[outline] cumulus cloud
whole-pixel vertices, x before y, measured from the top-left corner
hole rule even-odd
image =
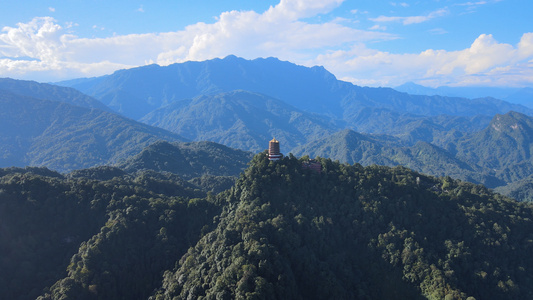
[[[411,81],[433,86],[449,84],[454,85],[464,85],[468,83],[508,85],[533,85],[533,33],[526,33],[516,45],[500,43],[490,34],[482,34],[467,48],[460,51],[449,51],[429,49],[420,53],[402,54],[379,51],[368,47],[372,42],[394,39],[399,37],[380,31],[386,28],[379,22],[393,21],[411,24],[439,16],[447,12],[438,10],[426,16],[391,19],[396,17],[382,17],[371,30],[355,29],[338,20],[318,24],[305,22],[305,18],[330,12],[341,4],[342,0],[283,0],[278,4],[261,13],[250,11],[231,11],[220,14],[212,24],[200,23],[187,26],[184,30],[174,32],[124,35],[105,38],[82,38],[72,35],[69,28],[77,25],[67,24],[65,29],[54,19],[49,17],[35,18],[27,23],[20,23],[13,27],[4,27],[0,34],[0,76],[49,81],[108,74],[116,70],[154,63],[164,65],[192,60],[205,60],[232,54],[249,59],[272,56],[307,66],[322,65],[338,77],[361,85],[392,86]],[[434,33],[446,33],[438,28]]]
[[[53,62],[58,60],[61,54],[61,50],[69,36],[65,34],[61,34],[61,26],[57,25],[52,17],[46,17],[44,18],[34,18],[30,23],[18,23],[16,28],[8,27],[3,27],[4,34],[0,34],[0,55],[8,57],[16,57],[25,56],[34,58],[46,62]]]
[[[317,57],[316,63],[321,64],[331,70],[337,70],[337,74],[342,78],[355,84],[368,85],[395,86],[408,81],[412,81],[431,86],[452,85],[492,85],[521,86],[533,84],[533,71],[530,66],[533,58],[533,33],[525,33],[516,46],[497,42],[492,35],[482,34],[473,42],[469,48],[459,51],[447,51],[430,49],[417,54],[396,54],[369,49],[362,44],[358,45],[347,51],[333,51]]]
[[[326,13],[340,5],[345,0],[282,0],[279,4],[269,9],[264,15],[265,18],[271,21],[275,20],[286,21],[294,21],[303,18],[311,17],[321,13]]]
[[[262,14],[252,11],[231,11],[222,13],[213,24],[199,23],[187,26],[183,31],[152,34],[134,34],[104,38],[79,38],[70,34],[51,17],[35,18],[30,23],[20,23],[15,27],[5,27],[0,35],[0,57],[9,58],[0,61],[0,75],[9,74],[15,68],[19,68],[20,72],[44,72],[47,68],[59,75],[69,74],[78,70],[79,76],[92,76],[101,75],[114,67],[131,67],[153,62],[163,65],[191,60],[202,60],[225,56],[232,54],[248,58],[274,56],[287,60],[299,62],[308,61],[314,58],[315,52],[322,48],[341,47],[345,44],[396,38],[386,33],[353,29],[334,21],[318,24],[311,24],[300,21],[300,19],[328,12],[340,5],[343,0],[282,0],[278,5],[271,7]],[[20,61],[15,62],[13,58],[22,56],[38,59],[38,62]],[[62,69],[67,69],[71,72],[56,73]]]

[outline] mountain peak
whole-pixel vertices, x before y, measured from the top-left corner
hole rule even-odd
[[[498,114],[493,118],[490,124],[490,128],[496,131],[501,132],[513,132],[525,130],[530,130],[533,128],[531,119],[525,115],[514,111],[511,111],[507,113],[502,115]]]
[[[522,114],[514,112],[510,112],[502,115],[496,115],[490,123],[489,131],[498,142],[496,143],[510,144],[512,148],[529,149],[529,145],[533,142],[533,119]],[[526,154],[530,150],[524,150]],[[529,157],[528,153],[525,157]]]

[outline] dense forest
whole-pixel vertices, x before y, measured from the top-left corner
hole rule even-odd
[[[531,203],[521,203],[492,192],[484,187],[446,177],[431,177],[400,167],[349,165],[321,158],[322,172],[315,172],[301,167],[308,157],[297,158],[291,155],[279,161],[269,161],[262,152],[255,156],[235,184],[225,191],[214,194],[203,189],[198,180],[183,180],[180,176],[166,172],[146,171],[127,172],[113,167],[101,167],[62,174],[43,168],[21,168],[0,169],[0,270],[0,294],[11,299],[221,299],[533,299],[533,232],[533,207]]]

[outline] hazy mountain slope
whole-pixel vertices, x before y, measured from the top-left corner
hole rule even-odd
[[[365,165],[377,164],[386,165],[393,165],[394,163],[383,153],[388,148],[401,146],[402,144],[399,140],[384,136],[371,135],[361,134],[351,130],[346,129],[326,137],[322,139],[318,139],[293,149],[293,154],[301,156],[306,155],[313,157],[319,156],[326,157],[343,162],[351,164],[358,163]]]
[[[0,90],[2,90],[13,94],[31,97],[37,99],[57,101],[83,107],[100,109],[106,111],[111,111],[108,107],[101,102],[82,93],[75,89],[66,87],[31,81],[16,80],[9,78],[0,78]]]
[[[456,139],[458,134],[461,136],[465,133],[480,131],[485,128],[489,124],[492,117],[482,115],[472,116],[456,116],[450,115],[424,116],[398,112],[391,109],[366,107],[358,111],[358,113],[352,116],[349,124],[357,131],[363,133],[372,133],[393,135],[409,143],[414,144],[419,141],[423,141],[436,144],[440,146]]]
[[[483,184],[489,187],[494,187],[507,184],[504,180],[498,178],[491,172],[477,165],[468,163],[459,159],[449,152],[437,146],[424,142],[419,142],[410,147],[403,147],[390,149],[391,160],[396,164],[404,166],[423,173],[435,176],[447,176],[466,181],[479,184]]]
[[[96,109],[90,109],[55,101],[41,100],[12,94],[0,91],[0,145],[0,166],[44,166],[63,171],[82,168],[97,165],[113,163],[137,153],[150,144],[158,140],[185,141],[182,137],[164,130],[139,123],[115,114]]]
[[[350,122],[352,117],[365,107],[387,108],[400,112],[428,115],[449,114],[457,115],[494,114],[514,110],[533,115],[532,111],[522,106],[494,99],[479,99],[474,101],[462,98],[436,97],[410,95],[387,88],[376,88],[360,87],[341,81],[322,67],[309,68],[278,60],[274,58],[247,60],[233,56],[229,56],[223,59],[216,59],[200,62],[188,62],[161,67],[153,65],[118,71],[111,75],[90,79],[59,83],[77,88],[83,92],[100,100],[116,110],[134,119],[138,119],[150,111],[175,101],[205,95],[227,92],[239,89],[268,95],[285,102],[301,110],[333,116]]]
[[[342,131],[295,148],[293,152],[298,155],[305,155],[327,157],[349,163],[360,163],[364,165],[377,164],[393,166],[402,165],[435,176],[449,176],[476,183],[482,183],[490,187],[502,186],[530,176],[533,171],[533,118],[516,112],[510,112],[503,115],[496,115],[485,129],[475,132],[460,132],[449,128],[455,124],[460,124],[466,120],[453,120],[441,116],[433,118],[434,124],[429,119],[409,120],[403,126],[404,135],[398,134],[396,138],[379,135],[358,134],[349,130]]]
[[[227,92],[239,89],[262,93],[285,101],[302,109],[309,108],[314,111],[321,110],[330,111],[334,108],[324,104],[324,100],[330,98],[337,88],[348,84],[337,82],[333,75],[320,67],[308,68],[271,58],[254,60],[250,61],[228,55],[225,59],[216,59],[200,62],[188,62],[161,67],[154,65],[118,71],[104,78],[96,78],[79,81],[70,81],[58,83],[74,87],[89,95],[93,96],[118,111],[137,120],[151,110],[161,107],[175,101],[205,95]]]
[[[457,87],[443,86],[435,88],[427,87],[410,82],[404,84],[393,88],[396,90],[410,94],[419,95],[426,95],[431,96],[436,95],[452,97],[462,97],[472,99],[477,98],[490,97],[505,100],[511,95],[521,90],[520,88],[492,87]],[[511,103],[517,103],[519,102],[508,101]]]
[[[516,112],[510,112],[503,115],[496,115],[487,128],[479,132],[466,137],[461,141],[457,145],[458,156],[484,167],[498,171],[515,164],[526,162],[532,162],[533,138],[533,118],[527,116]]]
[[[229,148],[225,146],[211,142],[175,143],[170,143],[162,141],[153,144],[145,148],[138,154],[118,165],[121,168],[127,171],[135,171],[144,169],[148,169],[160,172],[170,172],[179,175],[184,178],[188,178],[199,177],[204,175],[221,176],[238,176],[246,167],[253,155],[252,153]]]
[[[525,88],[520,89],[514,93],[511,94],[504,98],[503,99],[509,102],[514,103],[520,104],[530,108],[533,108],[533,88],[529,87]]]
[[[495,188],[495,191],[502,194],[515,199],[522,201],[533,202],[533,174],[525,178],[511,183],[505,186],[502,186]]]
[[[505,183],[488,174],[486,170],[474,164],[469,164],[457,158],[446,150],[426,142],[418,142],[413,145],[409,145],[402,141],[389,136],[360,134],[350,130],[345,130],[317,140],[293,149],[295,155],[308,155],[312,157],[325,157],[351,164],[358,163],[367,166],[373,164],[391,166],[401,165],[434,176],[449,176],[470,182],[486,184],[490,186],[497,186]]]
[[[258,152],[265,149],[268,141],[274,137],[283,143],[283,148],[287,150],[318,137],[322,137],[335,131],[335,127],[322,118],[301,111],[276,99],[260,94],[243,91],[235,91],[211,96],[200,96],[193,99],[174,102],[174,103],[152,112],[140,120],[145,123],[172,131],[192,140],[200,141],[205,140],[214,141],[231,147]]]
[[[453,97],[414,95],[399,92],[393,89],[387,88],[374,88],[353,86],[350,90],[350,94],[346,95],[342,100],[343,114],[343,119],[349,123],[359,112],[362,108],[369,107],[386,108],[394,111],[426,116],[434,116],[443,114],[457,116],[492,115],[499,113],[505,113],[512,110],[528,114],[533,116],[533,110],[517,104],[513,104],[493,98],[482,98],[472,99]]]

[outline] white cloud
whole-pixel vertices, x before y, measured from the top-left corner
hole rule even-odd
[[[25,56],[38,59],[44,62],[50,62],[58,60],[61,54],[61,50],[64,46],[65,41],[70,38],[67,34],[61,35],[61,26],[57,25],[52,17],[45,17],[43,18],[36,18],[28,23],[18,23],[16,28],[8,27],[4,27],[1,32],[7,32],[0,35],[0,53],[2,56],[15,57]]]
[[[380,23],[385,22],[400,22],[405,25],[416,24],[425,22],[435,18],[443,16],[449,13],[448,9],[444,8],[432,12],[426,15],[418,16],[399,17],[397,16],[380,16],[376,18],[370,18],[369,20]]]
[[[139,12],[144,13],[145,11],[143,5],[139,5],[141,6],[136,10]]]
[[[77,25],[67,24],[64,29],[51,17],[36,18],[29,22],[3,28],[0,34],[0,76],[49,81],[108,74],[118,69],[129,68],[154,62],[163,65],[191,60],[205,60],[232,54],[249,59],[272,56],[307,66],[322,65],[338,77],[362,85],[372,85],[393,86],[412,81],[434,86],[447,84],[458,85],[487,83],[497,85],[533,85],[533,33],[525,33],[517,45],[500,43],[491,35],[481,35],[466,49],[459,51],[449,51],[429,49],[420,53],[402,54],[379,51],[368,47],[373,42],[394,39],[398,37],[378,30],[386,30],[380,22],[369,30],[360,30],[345,26],[347,22],[338,19],[320,24],[305,23],[304,18],[329,12],[341,4],[340,0],[319,1],[283,0],[278,4],[261,14],[253,11],[231,11],[222,13],[213,24],[199,23],[190,25],[181,31],[153,34],[134,34],[104,38],[80,38],[71,34],[69,28]],[[425,16],[418,17],[382,17],[381,21],[393,21],[411,24],[446,14],[446,10],[438,10]],[[445,33],[438,28],[434,33]]]
[[[380,30],[384,31],[388,28],[385,26],[376,24],[369,28],[371,30]]]
[[[321,24],[311,24],[300,21],[300,19],[328,12],[340,5],[342,0],[305,0],[282,0],[279,4],[260,14],[253,11],[232,11],[222,13],[213,24],[199,23],[188,26],[182,31],[154,34],[134,34],[104,38],[81,38],[71,35],[52,18],[36,18],[28,23],[20,23],[15,27],[6,27],[0,35],[0,57],[16,57],[25,56],[38,59],[40,63],[25,61],[12,62],[8,59],[0,63],[0,76],[9,76],[14,68],[19,68],[19,73],[31,78],[33,70],[39,74],[44,74],[47,68],[58,76],[70,76],[78,70],[78,77],[102,75],[112,69],[142,65],[148,62],[154,62],[163,65],[190,60],[202,60],[226,56],[232,54],[247,58],[274,56],[286,60],[302,63],[313,59],[322,48],[342,47],[351,43],[390,39],[396,37],[385,33],[353,29],[343,25],[337,20]],[[95,25],[94,30],[104,30],[100,27]],[[50,78],[45,81],[57,80],[62,78]],[[62,68],[69,71],[61,73]]]
[[[432,34],[437,35],[441,35],[449,33],[444,29],[442,28],[433,28],[435,29],[431,29],[427,31],[431,33]]]
[[[393,6],[409,7],[409,4],[404,2],[399,3],[393,2],[389,3]]]
[[[271,8],[263,14],[263,17],[271,21],[277,20],[290,21],[295,21],[302,18],[311,17],[322,13],[326,13],[339,6],[344,0],[281,0],[279,4]]]
[[[469,48],[459,51],[427,50],[417,54],[396,54],[369,49],[362,44],[358,45],[347,51],[333,51],[317,57],[316,63],[324,66],[346,80],[363,85],[368,84],[386,86],[396,86],[408,81],[412,81],[432,86],[481,84],[488,85],[521,86],[533,85],[533,70],[530,65],[533,57],[533,33],[525,33],[516,47],[503,43],[499,43],[490,35],[482,34],[475,40]]]
[[[488,3],[487,1],[478,1],[476,2],[466,2],[457,4],[455,5],[462,6],[475,6],[484,5]]]
[[[51,12],[55,12],[55,8],[54,7],[50,7],[47,9]]]

